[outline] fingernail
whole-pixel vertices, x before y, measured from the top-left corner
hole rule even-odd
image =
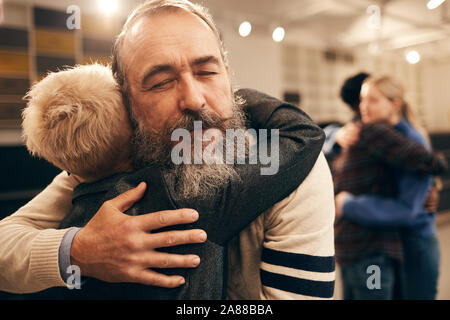
[[[192,211],[192,219],[195,220],[198,218],[198,212],[194,211]]]
[[[180,285],[185,283],[185,279],[182,277],[180,277],[178,282]]]
[[[200,258],[198,257],[194,257],[193,260],[193,265],[196,266],[200,263]]]
[[[205,241],[207,237],[207,235],[204,231],[200,231],[199,234],[199,238],[201,241]]]

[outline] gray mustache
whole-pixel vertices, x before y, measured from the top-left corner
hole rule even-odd
[[[226,122],[233,119],[232,117],[228,118],[223,118],[214,112],[209,111],[205,109],[200,109],[199,111],[185,110],[181,116],[171,125],[167,129],[167,133],[171,134],[174,130],[179,129],[184,129],[188,131],[194,131],[194,121],[202,121],[202,128],[205,130],[211,128],[216,128],[223,131],[227,130]]]

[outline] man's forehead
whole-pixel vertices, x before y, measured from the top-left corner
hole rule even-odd
[[[215,37],[214,33],[207,23],[198,16],[192,13],[182,9],[173,9],[175,10],[164,12],[164,11],[139,18],[131,27],[128,31],[125,37],[125,47],[132,47],[144,42],[157,38],[160,35],[175,36],[185,34],[189,31],[195,31],[196,34],[201,33],[205,37]]]
[[[180,9],[174,12],[165,12],[142,18],[137,21],[128,32],[125,38],[124,49],[124,59],[129,68],[136,62],[140,65],[138,72],[143,71],[141,67],[149,67],[146,65],[170,64],[172,58],[177,58],[177,53],[190,54],[194,58],[205,56],[216,56],[219,60],[221,55],[219,43],[214,33],[207,23],[200,18],[193,14]],[[176,48],[175,52],[170,49]]]

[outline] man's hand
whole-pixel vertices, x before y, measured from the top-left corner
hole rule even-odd
[[[153,233],[149,232],[171,225],[191,223],[198,219],[198,213],[191,209],[184,209],[163,211],[136,216],[130,216],[123,213],[142,197],[146,188],[146,184],[142,182],[139,186],[124,193],[115,198],[105,202],[91,220],[76,235],[73,240],[71,250],[71,264],[80,266],[82,276],[88,276],[109,282],[132,282],[171,288],[176,287],[184,283],[183,276],[169,276],[156,272],[149,268],[193,268],[199,264],[200,258],[195,255],[183,255],[171,254],[155,251],[156,248],[167,247],[191,243],[200,243],[206,240],[206,233],[200,229]]]
[[[344,201],[348,194],[349,193],[345,191],[341,191],[340,193],[335,196],[335,209],[336,219],[340,218],[342,216],[343,212],[342,213]]]
[[[336,142],[343,148],[347,148],[353,145],[358,141],[361,128],[356,124],[351,122],[347,124],[343,127],[338,130],[336,134]]]

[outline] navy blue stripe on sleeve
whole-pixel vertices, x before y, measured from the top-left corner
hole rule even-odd
[[[334,281],[317,281],[298,278],[293,277],[270,272],[260,269],[260,275],[262,284],[265,286],[281,290],[307,296],[323,298],[332,298],[334,293]]]
[[[279,251],[263,247],[262,256],[261,260],[266,263],[274,265],[287,267],[302,270],[314,272],[331,272],[335,271],[335,261],[334,256],[315,256],[303,254],[299,254]]]

